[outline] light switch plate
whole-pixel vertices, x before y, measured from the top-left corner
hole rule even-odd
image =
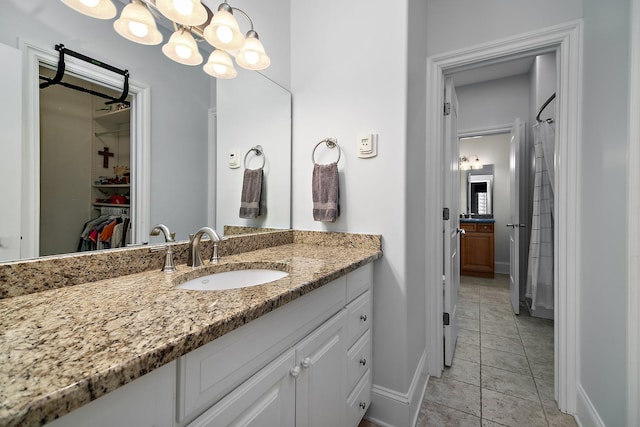
[[[358,157],[363,158],[369,158],[373,157],[377,155],[377,134],[366,134],[368,135],[361,136],[358,140]]]

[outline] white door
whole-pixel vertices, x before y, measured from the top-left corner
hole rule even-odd
[[[448,78],[445,84],[444,135],[444,188],[443,234],[444,238],[444,269],[443,273],[444,287],[444,313],[443,317],[444,331],[444,357],[445,365],[451,366],[456,343],[458,330],[457,317],[457,303],[460,284],[459,230],[459,215],[461,211],[459,206],[460,192],[459,157],[459,140],[457,134],[457,122],[458,102],[452,79]]]
[[[21,187],[22,107],[22,55],[20,50],[0,43],[0,55],[3,59],[3,64],[0,68],[0,79],[3,83],[2,96],[2,102],[0,102],[0,145],[2,149],[2,155],[0,155],[0,181],[2,185],[2,206],[0,210],[0,261],[16,260],[20,258],[20,236]]]
[[[520,273],[519,269],[520,257],[520,231],[525,225],[520,223],[519,198],[520,174],[520,149],[525,137],[525,125],[516,117],[511,133],[510,146],[510,220],[506,227],[510,228],[509,232],[510,252],[510,272],[509,276],[510,286],[510,296],[513,309],[515,314],[519,314],[520,289],[519,286]]]

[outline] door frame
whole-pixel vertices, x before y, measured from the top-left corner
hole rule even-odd
[[[437,160],[441,158],[443,128],[442,115],[444,75],[454,70],[475,68],[483,64],[556,51],[558,67],[558,116],[556,132],[559,143],[557,149],[556,197],[557,226],[555,232],[555,264],[558,268],[554,271],[555,291],[555,329],[556,397],[561,411],[576,413],[577,379],[579,368],[578,348],[579,326],[577,321],[579,286],[580,221],[580,153],[582,82],[582,19],[468,48],[427,57],[427,108],[426,201],[441,200],[443,166]],[[426,202],[426,239],[427,255],[426,266],[427,288],[427,341],[431,349],[428,368],[431,375],[441,375],[442,333],[442,299],[440,266],[442,255],[441,210],[439,204]]]
[[[22,237],[20,253],[21,259],[39,257],[40,168],[40,142],[39,69],[41,63],[57,68],[59,54],[51,48],[44,48],[36,44],[20,40],[18,45],[23,53],[23,117],[22,170],[22,222],[21,229]],[[130,215],[133,226],[132,243],[141,243],[145,241],[149,229],[150,209],[150,87],[129,79],[129,91],[132,95],[131,108],[132,145],[131,154],[132,175],[130,192],[132,200]],[[116,90],[122,85],[121,77],[105,70],[67,56],[65,60],[66,72],[82,79],[97,83]]]

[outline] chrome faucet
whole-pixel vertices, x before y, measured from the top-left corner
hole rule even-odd
[[[150,236],[158,236],[161,232],[164,236],[166,243],[171,243],[175,241],[175,233],[170,232],[169,228],[163,224],[157,224],[150,232]],[[173,259],[173,253],[172,246],[167,244],[166,249],[165,259],[162,271],[169,273],[176,271],[175,265]]]
[[[213,243],[213,250],[210,262],[217,263],[220,259],[218,252],[218,243],[221,239],[215,230],[209,227],[201,227],[190,239],[188,255],[189,254],[187,266],[197,267],[203,264],[199,245],[203,234],[207,234]]]

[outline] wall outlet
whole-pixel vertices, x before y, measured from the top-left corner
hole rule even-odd
[[[373,157],[377,155],[377,135],[373,134],[368,134],[363,136],[358,139],[358,157],[363,158],[368,158]]]

